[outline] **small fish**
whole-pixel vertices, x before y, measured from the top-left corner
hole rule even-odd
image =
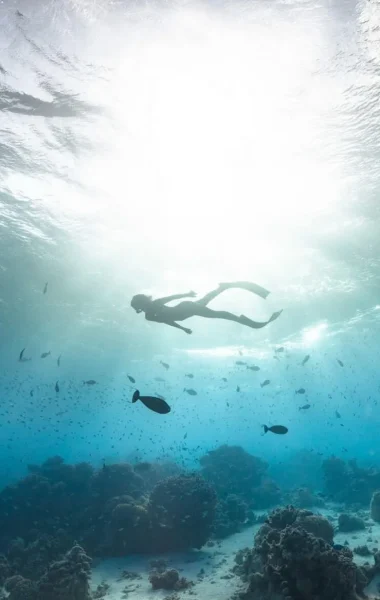
[[[240,392],[240,386],[237,386],[236,391],[236,392]]]
[[[305,390],[306,391],[304,388],[300,388],[294,392],[296,393],[294,394],[305,394]]]
[[[272,357],[278,361],[280,361],[279,357],[275,355]]]
[[[24,355],[25,348],[20,352],[19,357],[19,362],[26,362],[31,360],[31,358],[26,358],[22,355]]]
[[[30,395],[32,398],[34,394],[33,390],[30,390]]]
[[[240,350],[238,351],[240,356],[243,356],[243,352]]]
[[[51,353],[51,351],[47,352],[45,352],[41,354],[41,358],[43,359],[50,355]]]
[[[261,389],[262,388],[270,384],[270,380],[266,379],[265,381],[260,384]]]
[[[185,377],[192,378],[190,379],[194,378],[194,375],[192,373],[189,373],[185,375]]]
[[[59,393],[60,389],[59,387],[58,380],[55,385],[55,389],[56,393]]]
[[[127,376],[128,378],[131,383],[135,383],[135,380],[132,376],[128,375]]]
[[[239,360],[235,362],[236,365],[241,366],[246,366],[247,364],[246,362]]]
[[[337,359],[338,364],[342,367],[344,367],[344,363],[339,359]]]
[[[310,404],[306,404],[304,405],[300,407],[299,406],[299,410],[305,410],[309,409],[311,405]]]
[[[247,370],[248,369],[256,372],[260,370],[260,367],[259,367],[255,365],[251,366],[247,366]]]
[[[335,551],[340,551],[346,548],[344,545],[338,544],[333,544],[333,546],[332,546]]]
[[[48,286],[48,282],[46,282],[44,287],[43,294],[46,294],[47,292]]]
[[[167,371],[170,367],[170,365],[169,364],[162,361],[160,361],[160,363]]]
[[[341,418],[341,414],[337,411],[335,411],[335,414],[336,418],[340,419]]]
[[[280,353],[284,352],[285,348],[283,347],[279,347],[275,349],[275,353]]]
[[[91,379],[92,380],[83,381],[83,385],[95,385],[97,382],[96,381]]]
[[[265,425],[263,425],[264,430],[264,434],[268,432],[269,431],[275,434],[277,434],[282,435],[287,433],[288,432],[288,428],[284,426],[280,425],[276,425],[269,427],[268,427]]]
[[[139,400],[149,409],[157,413],[161,414],[165,414],[169,413],[171,409],[164,399],[156,397],[148,396],[141,396],[139,391],[137,389],[133,395],[132,400],[132,404]]]
[[[60,367],[61,357],[61,355],[59,355],[59,357],[57,359],[57,366]]]
[[[185,388],[184,389],[183,391],[187,393],[192,396],[196,396],[197,394],[197,393],[194,389],[190,388],[189,389]]]
[[[223,377],[222,380],[222,381],[227,382],[228,381],[227,378]]]
[[[161,377],[155,377],[155,379],[154,377],[155,381],[161,382],[165,382],[165,379]]]
[[[306,355],[301,364],[303,366],[309,361],[310,357],[310,355]]]
[[[185,435],[184,434],[183,439],[186,439],[188,434],[186,432]]]

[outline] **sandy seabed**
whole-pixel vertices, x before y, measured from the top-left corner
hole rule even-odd
[[[105,581],[110,587],[103,600],[160,600],[174,594],[179,598],[199,600],[229,600],[234,593],[247,586],[232,571],[237,551],[246,547],[253,547],[255,535],[262,523],[250,527],[221,541],[214,542],[213,546],[207,546],[201,550],[178,554],[131,556],[123,558],[105,560],[97,563],[93,568],[91,589],[95,590],[98,585]],[[179,571],[180,575],[194,582],[194,587],[176,592],[165,590],[153,590],[149,581],[150,561],[160,558],[166,559],[169,568],[173,568]],[[373,522],[368,513],[365,530],[348,533],[336,532],[333,542],[344,545],[347,541],[351,550],[359,546],[367,546],[369,550],[380,549],[380,523]],[[343,511],[341,507],[331,506],[324,509],[310,509],[317,513],[332,518],[337,530],[338,516]],[[373,580],[366,590],[369,598],[380,598],[380,576]],[[366,562],[373,563],[373,557],[354,554],[354,559],[358,566]],[[123,575],[126,571],[129,575]]]

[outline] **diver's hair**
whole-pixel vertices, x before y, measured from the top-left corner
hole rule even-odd
[[[152,300],[152,296],[150,296],[143,294],[138,294],[134,296],[133,297],[131,301],[131,307],[135,309],[136,310],[142,310],[141,307],[145,305],[147,300],[150,301]]]

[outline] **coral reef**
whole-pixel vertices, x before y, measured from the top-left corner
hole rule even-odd
[[[183,475],[167,477],[168,473],[178,472],[178,466],[171,463],[161,463],[157,466],[149,463],[139,463],[133,467],[126,463],[104,465],[98,470],[85,463],[66,465],[61,457],[54,457],[39,465],[30,465],[28,475],[13,485],[5,488],[0,492],[0,585],[8,578],[14,575],[20,575],[27,579],[38,581],[52,562],[61,560],[69,549],[77,542],[92,556],[118,556],[128,553],[178,550],[202,546],[211,535],[215,512],[216,496],[211,486],[200,477]]]
[[[152,530],[151,545],[154,551],[182,550],[188,548],[201,548],[207,541],[211,535],[214,522],[217,498],[214,490],[203,478],[196,475],[182,475],[171,477],[158,483],[152,491],[149,499],[148,510]]]
[[[225,501],[229,495],[233,495],[239,498],[247,504],[248,509],[265,509],[279,504],[281,500],[281,493],[279,487],[270,479],[265,476],[269,465],[259,458],[251,455],[239,446],[222,445],[218,448],[209,452],[200,459],[202,476],[213,485],[220,501]],[[234,523],[228,524],[226,519],[224,519],[226,527],[233,530]],[[219,513],[225,513],[224,507],[220,506]]]
[[[91,600],[89,584],[91,573],[91,560],[80,546],[76,545],[65,555],[63,559],[50,565],[43,576],[36,582],[18,575],[14,575],[6,580],[4,585],[5,589],[9,594],[9,600]]]
[[[299,488],[291,493],[291,503],[298,508],[302,508],[321,507],[325,505],[324,501],[320,497],[315,495],[309,488]]]
[[[255,538],[255,545],[252,550],[246,549],[238,553],[236,557],[237,566],[236,570],[248,584],[241,597],[250,600],[269,600],[277,597],[289,600],[318,600],[355,600],[363,591],[368,582],[368,573],[354,564],[351,551],[345,548],[337,551],[327,541],[308,532],[301,523],[303,517],[317,517],[308,511],[297,511],[292,506],[274,511],[260,529]],[[307,516],[301,514],[307,512]]]
[[[373,492],[380,488],[380,471],[373,468],[360,468],[354,459],[346,462],[339,458],[333,456],[323,461],[322,466],[324,477],[326,491],[335,501],[345,503],[348,505],[358,504],[368,506]]]
[[[299,527],[318,538],[320,538],[331,544],[333,541],[334,533],[334,529],[331,523],[324,517],[307,510],[298,509],[290,505],[286,506],[286,507],[274,510],[268,517],[265,523],[272,529],[283,529],[287,526]]]
[[[153,570],[149,576],[149,580],[154,590],[160,589],[169,590],[179,590],[186,589],[194,584],[183,577],[180,578],[178,571],[174,569],[168,569],[163,571],[159,571]]]
[[[216,507],[216,513],[214,527],[214,535],[218,540],[240,531],[243,525],[252,525],[255,521],[255,516],[252,510],[248,508],[247,504],[240,498],[233,494],[229,494],[225,500],[219,501]]]
[[[70,600],[91,600],[89,583],[91,575],[91,560],[79,545],[75,545],[69,552],[67,552],[63,559],[52,563],[46,572],[38,582],[38,594],[39,600]]]
[[[380,491],[377,491],[373,493],[371,500],[370,507],[370,511],[371,517],[374,521],[379,522],[380,522]]]
[[[361,530],[365,529],[365,524],[364,520],[357,516],[351,514],[343,513],[339,515],[338,522],[339,530],[342,532],[349,532]]]

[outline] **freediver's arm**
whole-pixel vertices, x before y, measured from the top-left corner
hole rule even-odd
[[[157,318],[155,315],[149,316],[146,314],[145,316],[146,320],[153,321],[161,323],[164,323],[175,328],[176,328],[180,329],[184,331],[188,334],[192,334],[192,330],[188,328],[186,328],[180,325],[174,321],[165,320]]]
[[[161,304],[162,305],[175,300],[179,300],[183,298],[191,297],[195,297],[196,293],[192,291],[191,292],[183,294],[177,294],[165,297],[159,298],[153,301],[155,303]]]

